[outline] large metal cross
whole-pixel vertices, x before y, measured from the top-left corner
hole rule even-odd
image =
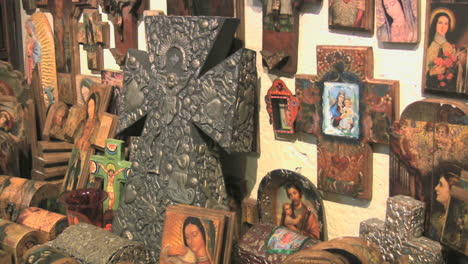
[[[226,58],[238,23],[236,19],[216,17],[207,17],[145,16],[147,44],[149,53],[129,49],[125,70],[124,85],[126,86],[118,130],[123,133],[144,125],[140,136],[131,146],[133,175],[129,177],[120,205],[113,224],[113,232],[135,240],[143,241],[150,250],[154,261],[158,259],[166,207],[171,204],[180,203],[212,208],[227,208],[227,196],[219,160],[220,151],[234,152],[249,151],[252,145],[254,126],[253,120],[256,80],[255,53],[251,50],[241,49]]]

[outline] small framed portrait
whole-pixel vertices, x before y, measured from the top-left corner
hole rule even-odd
[[[455,3],[450,3],[435,1],[428,1],[426,33],[425,52],[423,67],[423,82],[422,87],[425,92],[431,92],[451,96],[459,96],[468,97],[467,79],[468,75],[467,70],[467,61],[468,39],[466,36],[468,33],[468,18],[466,15],[468,12],[468,1],[462,1]]]
[[[219,263],[225,224],[225,219],[224,215],[220,215],[216,216],[210,213],[204,213],[203,208],[191,206],[191,208],[185,207],[169,206],[166,211],[166,216],[161,246],[160,259],[160,264],[181,263],[205,263],[210,264]]]
[[[322,199],[320,194],[312,182],[303,176],[295,172],[283,169],[279,169],[270,172],[263,178],[260,184],[258,192],[258,198],[260,221],[263,223],[272,223],[277,225],[286,227],[300,234],[319,240],[324,240],[326,236],[325,232],[324,211]]]
[[[322,105],[323,112],[322,129],[323,133],[327,135],[344,137],[358,139],[359,135],[359,85],[354,83],[332,82],[324,82],[324,87]]]
[[[338,29],[347,29],[354,30],[371,32],[373,31],[374,15],[374,1],[370,0],[329,0],[329,28]]]
[[[62,140],[65,140],[65,124],[68,117],[69,112],[69,108],[65,103],[59,102],[52,105],[49,109],[44,127],[43,134],[44,137],[50,137]]]
[[[80,106],[83,106],[87,102],[89,95],[91,89],[93,85],[97,83],[101,83],[101,79],[99,77],[87,75],[77,75],[76,78],[76,104]]]
[[[415,0],[376,0],[376,33],[378,40],[383,42],[404,43],[417,43],[419,40],[419,1]]]

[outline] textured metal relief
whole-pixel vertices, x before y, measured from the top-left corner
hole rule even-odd
[[[242,49],[226,58],[237,23],[236,19],[206,17],[146,16],[145,21],[149,54],[141,51],[129,50],[125,68],[124,83],[126,90],[123,100],[118,131],[135,136],[141,136],[129,132],[144,121],[141,137],[130,143],[133,174],[129,179],[124,191],[120,209],[117,213],[113,226],[113,231],[129,238],[142,241],[150,248],[153,259],[158,260],[166,206],[175,203],[180,203],[212,208],[227,208],[227,196],[219,160],[219,151],[249,151],[253,137],[253,124],[254,94],[256,82],[255,52]]]

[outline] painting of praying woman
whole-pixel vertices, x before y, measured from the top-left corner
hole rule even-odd
[[[384,42],[407,43],[416,43],[419,41],[418,22],[418,0],[376,0],[376,20],[377,36],[379,40]]]

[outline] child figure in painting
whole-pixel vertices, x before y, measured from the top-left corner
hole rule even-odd
[[[354,111],[352,107],[351,100],[351,99],[347,97],[344,102],[344,106],[341,111],[342,117],[342,118],[339,123],[339,129],[348,132],[353,128],[354,122],[353,117],[354,119]]]
[[[285,203],[283,204],[284,220],[284,226],[294,231],[299,231],[296,225],[298,225],[301,223],[303,216],[304,215],[301,215],[295,218],[293,215],[293,212],[290,203]]]

